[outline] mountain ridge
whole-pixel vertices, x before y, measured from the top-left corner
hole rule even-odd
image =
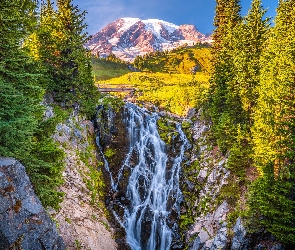
[[[180,26],[158,19],[152,19],[142,20],[138,18],[120,18],[104,27],[101,31],[97,32],[85,45],[91,50],[93,54],[99,54],[100,57],[106,57],[111,53],[123,60],[129,62],[133,61],[136,56],[145,54],[150,52],[170,50],[174,49],[184,44],[193,45],[196,43],[211,43],[212,39],[211,36],[207,36],[198,31],[194,25],[185,24]]]

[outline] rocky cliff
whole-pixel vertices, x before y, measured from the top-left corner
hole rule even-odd
[[[35,194],[30,181],[26,174],[25,167],[18,161],[12,158],[8,158],[0,157],[0,249],[3,250],[10,249],[37,250],[41,249],[52,250],[54,249],[59,250],[67,249],[62,238],[58,233],[55,224],[42,206],[40,201]]]
[[[237,177],[232,174],[230,170],[226,167],[227,158],[220,153],[218,148],[213,146],[210,141],[210,125],[202,117],[202,112],[191,110],[188,116],[188,120],[192,126],[188,131],[192,136],[193,147],[190,154],[189,164],[183,166],[183,177],[182,181],[184,197],[183,211],[182,218],[190,218],[190,223],[188,223],[188,231],[184,231],[184,240],[187,248],[191,250],[212,249],[230,249],[234,250],[247,249],[284,249],[283,245],[276,241],[275,238],[265,231],[250,233],[246,225],[248,223],[238,216],[238,211],[245,209],[246,196],[245,198],[246,187],[239,186]],[[252,178],[249,172],[246,178]]]
[[[35,194],[24,166],[14,159],[8,158],[0,158],[0,249],[4,250],[8,249],[39,250],[43,249],[54,250],[72,249],[111,250],[117,249],[117,245],[113,236],[113,231],[106,218],[107,217],[103,199],[105,190],[104,181],[100,170],[101,164],[97,159],[97,152],[95,143],[94,126],[92,122],[81,117],[74,113],[69,116],[67,120],[57,125],[55,134],[53,136],[55,140],[65,152],[65,168],[63,173],[64,183],[58,190],[65,194],[64,199],[57,211],[50,207],[45,210]],[[45,119],[49,118],[55,115],[51,107],[48,105],[45,114]]]
[[[66,156],[65,160],[66,166],[63,175],[65,182],[60,188],[60,191],[64,192],[65,196],[59,211],[50,210],[50,212],[57,222],[59,231],[65,242],[67,249],[115,250],[117,246],[113,236],[113,231],[106,217],[103,198],[104,188],[104,182],[100,170],[101,164],[97,159],[97,155],[94,132],[94,126],[92,122],[75,115],[69,118],[65,123],[58,124],[54,138],[61,146],[65,152]]]
[[[174,236],[170,249],[188,249],[192,250],[211,249],[235,249],[268,249],[275,250],[284,249],[283,245],[276,241],[274,237],[265,231],[255,232],[249,232],[246,221],[240,217],[238,211],[245,208],[245,189],[238,187],[237,179],[226,166],[227,158],[220,153],[217,147],[213,146],[210,141],[210,125],[202,117],[201,112],[191,109],[186,117],[181,117],[161,111],[153,105],[142,104],[153,112],[157,112],[159,116],[158,125],[158,131],[167,148],[168,167],[177,154],[181,142],[176,130],[176,124],[182,124],[182,128],[190,140],[192,146],[185,154],[180,181],[183,197],[179,217],[177,209],[169,219],[169,223],[177,221],[179,226],[179,234],[176,226],[174,230]],[[126,139],[126,129],[121,121],[125,119],[121,111],[116,113],[107,109],[108,115],[100,116],[99,121],[102,125],[102,119],[106,124],[107,130],[100,128],[100,137],[103,151],[108,154],[109,171],[115,180],[120,173],[119,166],[121,166],[128,143]],[[131,170],[127,166],[121,173],[123,178],[117,192],[108,194],[107,207],[118,216],[122,217],[122,208],[130,205],[130,196],[125,192]],[[125,249],[129,249],[124,240],[124,230],[120,231],[120,222],[117,227],[120,245]],[[149,217],[145,222],[146,235],[150,234]],[[136,165],[138,157],[135,152],[131,157],[132,164]]]
[[[132,61],[138,55],[143,55],[149,52],[169,50],[176,48],[184,44],[192,45],[195,43],[211,43],[212,41],[211,36],[206,36],[197,30],[194,25],[182,25],[178,26],[161,20],[155,19],[142,20],[137,18],[121,18],[111,23],[94,35],[93,34],[92,39],[85,45],[95,54],[99,53],[100,57],[105,57],[111,53],[115,54],[119,58],[126,61]]]

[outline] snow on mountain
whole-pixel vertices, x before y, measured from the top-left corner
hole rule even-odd
[[[164,27],[164,29],[170,34],[171,34],[176,31],[179,27],[179,26],[157,19],[149,19],[147,20],[142,20],[142,21],[145,25],[145,30],[152,32],[159,40],[167,41],[162,37],[161,33]]]
[[[184,44],[192,45],[196,43],[212,42],[211,37],[206,36],[198,31],[194,25],[182,25],[178,26],[172,23],[157,19],[152,19],[142,20],[138,18],[121,18],[111,23],[94,35],[86,45],[95,54],[99,53],[100,57],[105,57],[112,53],[123,60],[132,62],[137,55],[143,55],[149,52],[158,50],[162,51],[167,50],[171,50]]]
[[[123,18],[121,19],[123,22],[123,26],[118,30],[119,34],[121,32],[125,32],[137,22],[142,20],[138,19],[140,18]]]

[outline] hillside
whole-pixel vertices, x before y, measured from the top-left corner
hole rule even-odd
[[[188,47],[181,47],[171,51],[150,53],[142,57],[136,57],[133,66],[143,72],[129,72],[122,75],[124,66],[119,60],[108,61],[105,59],[93,59],[94,76],[98,75],[95,70],[99,67],[103,68],[104,72],[100,72],[110,77],[97,77],[97,84],[119,85],[131,85],[137,89],[133,99],[137,101],[148,102],[152,103],[163,109],[181,116],[185,115],[190,109],[198,106],[206,100],[209,87],[210,55],[210,48],[200,45]],[[124,94],[112,93],[118,96],[124,96]],[[119,77],[110,78],[111,75]],[[192,72],[192,69],[196,69],[196,72]]]
[[[127,64],[119,59],[113,56],[110,56],[106,58],[101,58],[93,56],[91,58],[92,70],[92,74],[94,78],[94,81],[107,80],[113,78],[119,77],[129,72],[129,69]]]
[[[154,104],[165,110],[182,116],[187,114],[190,109],[200,105],[206,99],[209,86],[208,82],[209,78],[205,73],[200,72],[193,76],[186,74],[149,73],[144,72],[132,72],[118,78],[114,78],[107,81],[101,81],[97,84],[113,84],[117,87],[119,85],[132,84],[137,90],[133,98],[134,100],[138,101],[149,102]],[[112,94],[122,96],[116,92]]]
[[[192,46],[184,46],[171,50],[170,52],[166,51],[162,52],[158,51],[149,53],[143,56],[137,56],[133,63],[135,67],[143,71],[154,72],[172,73],[185,74],[191,74],[197,72],[204,72],[209,73],[211,69],[210,62],[211,55],[210,54],[210,49],[207,45],[203,45],[199,44]]]

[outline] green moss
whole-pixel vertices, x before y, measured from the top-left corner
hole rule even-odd
[[[78,250],[82,249],[82,245],[77,238],[76,240],[75,238],[75,243],[76,247]]]
[[[172,122],[167,118],[159,118],[157,122],[159,134],[161,139],[168,145],[170,145],[172,142],[173,138],[175,138],[178,134],[177,130],[176,132],[176,127],[174,123]]]
[[[222,186],[221,191],[220,189],[220,194],[217,199],[219,205],[222,201],[226,200],[231,207],[235,207],[237,203],[240,198],[242,192],[239,185],[238,180],[239,179],[235,176],[231,176],[231,178],[228,178],[228,183]]]
[[[83,180],[85,183],[87,188],[91,193],[91,204],[99,207],[101,206],[99,201],[105,194],[105,184],[102,171],[101,172],[100,167],[104,164],[96,159],[96,148],[94,142],[94,138],[90,137],[87,138],[88,145],[84,151],[78,152],[78,156],[79,155],[81,160],[85,165],[88,169],[88,174],[82,173],[83,177],[84,176]]]
[[[70,224],[72,223],[71,219],[69,218],[65,218],[65,221]]]
[[[184,236],[190,227],[194,222],[195,215],[197,210],[195,206],[195,202],[199,194],[196,190],[199,190],[201,185],[197,181],[197,172],[198,174],[200,168],[199,161],[197,160],[188,165],[183,166],[182,171],[183,169],[183,180],[181,183],[181,188],[183,193],[184,199],[184,205],[183,205],[186,210],[186,212],[180,215],[180,222],[179,224],[181,233]],[[192,185],[194,186],[194,191],[192,192],[188,188],[187,180]]]
[[[117,97],[113,96],[106,96],[99,100],[104,107],[111,108],[114,112],[118,112],[125,104],[122,98]]]
[[[181,127],[182,125],[182,129],[189,129],[191,127],[191,123],[188,121],[184,121],[183,123],[182,121]]]
[[[109,148],[105,150],[107,151],[104,152],[104,155],[108,158],[109,158],[113,157],[116,153],[117,152],[113,149]]]

